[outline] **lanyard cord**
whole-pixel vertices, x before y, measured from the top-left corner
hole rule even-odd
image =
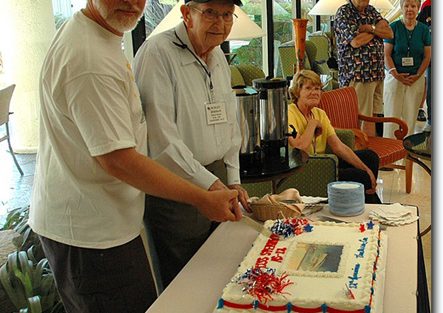
[[[203,64],[200,60],[188,46],[180,39],[175,30],[174,29],[174,33],[176,37],[180,42],[182,44],[179,44],[175,42],[173,42],[175,45],[183,49],[187,49],[193,56],[201,66],[204,70],[209,79],[210,86],[209,86],[212,93],[213,87],[213,82],[212,84],[211,74],[209,71]]]
[[[402,23],[406,32],[407,42],[407,57],[411,56],[410,55],[410,42],[411,44],[413,34],[417,25],[417,22],[416,22],[414,27],[411,32],[411,30],[407,29],[405,24],[402,20]]]

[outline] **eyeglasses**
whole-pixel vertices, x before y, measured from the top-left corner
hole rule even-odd
[[[302,89],[307,91],[310,92],[321,92],[322,90],[320,86],[307,86],[309,87],[303,86]]]
[[[219,13],[219,12],[215,10],[210,8],[203,10],[201,10],[195,7],[191,7],[191,9],[192,9],[199,12],[209,21],[216,21],[220,15],[222,17],[224,22],[228,23],[232,23],[238,16],[234,13],[233,12],[229,12]]]

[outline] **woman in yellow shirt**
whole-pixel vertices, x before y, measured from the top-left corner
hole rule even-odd
[[[376,153],[371,150],[360,150],[355,152],[341,141],[336,134],[330,122],[326,112],[316,107],[320,103],[321,93],[321,82],[319,77],[315,72],[308,70],[302,70],[295,75],[289,90],[292,102],[289,106],[288,111],[288,124],[294,126],[297,131],[297,138],[288,137],[290,146],[305,151],[310,154],[324,154],[327,144],[339,160],[339,180],[344,181],[353,181],[362,183],[365,188],[365,203],[381,203],[376,193],[376,179],[378,172],[379,159]]]

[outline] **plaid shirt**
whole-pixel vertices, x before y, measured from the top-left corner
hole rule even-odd
[[[334,27],[336,36],[338,54],[339,76],[339,82],[341,87],[346,86],[353,80],[363,82],[369,82],[373,81],[384,80],[384,52],[383,39],[376,36],[368,43],[358,48],[353,48],[350,43],[358,33],[359,25],[368,24],[376,25],[379,21],[383,19],[379,12],[373,6],[369,5],[361,14],[349,0],[349,3],[340,7],[335,17]]]

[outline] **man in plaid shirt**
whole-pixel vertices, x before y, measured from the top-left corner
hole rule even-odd
[[[384,52],[383,39],[388,38],[393,38],[393,33],[388,23],[374,7],[369,4],[369,0],[349,0],[349,2],[338,9],[335,18],[335,31],[338,53],[339,77],[340,87],[349,86],[353,86],[357,92],[359,105],[359,113],[366,115],[371,116],[383,113],[383,81],[385,76],[384,69]],[[375,129],[372,122],[367,125],[363,125],[363,130],[370,135],[375,135]]]

